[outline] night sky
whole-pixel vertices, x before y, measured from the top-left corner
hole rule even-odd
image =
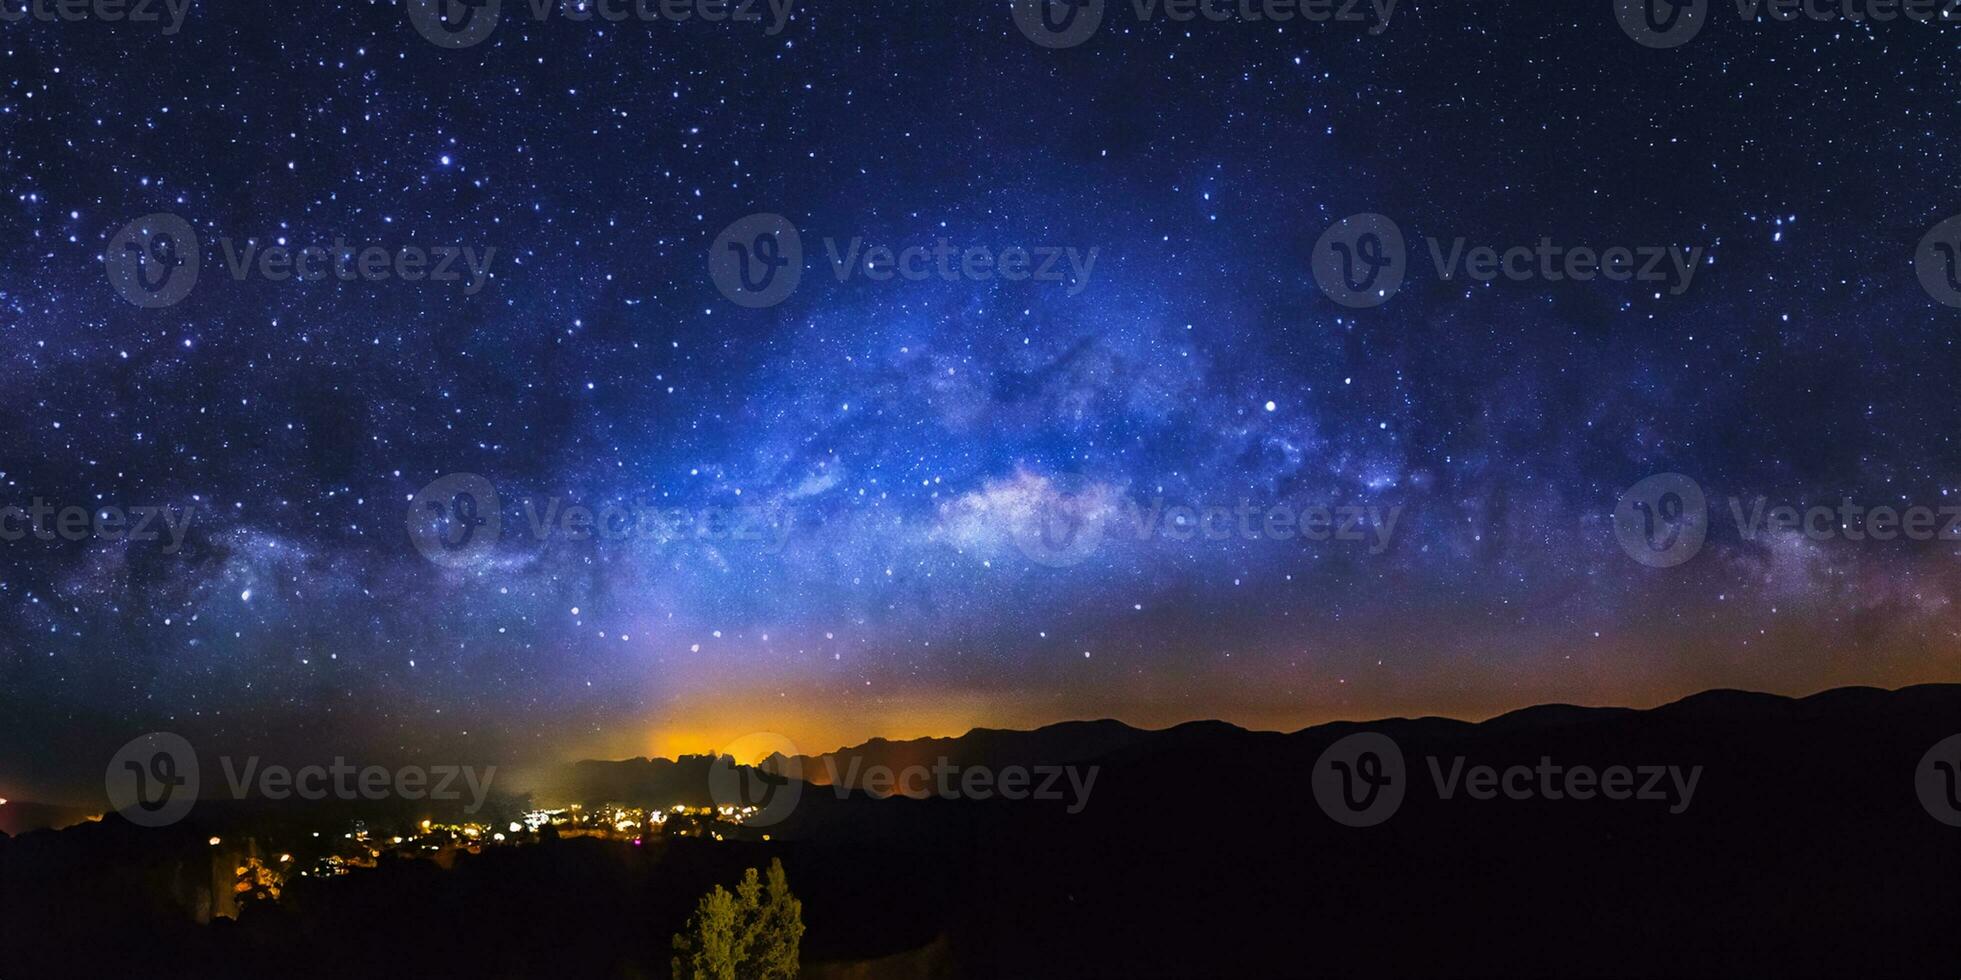
[[[1745,22],[1717,3],[1699,37],[1670,50],[1631,41],[1608,3],[1400,3],[1389,24],[1143,21],[1115,0],[1086,44],[1049,49],[1022,35],[1006,3],[799,2],[778,34],[763,23],[539,21],[517,0],[483,43],[450,51],[419,35],[401,3],[204,3],[169,36],[156,24],[0,22],[0,504],[191,508],[184,542],[0,541],[0,797],[87,792],[118,745],[146,731],[176,731],[204,750],[285,760],[538,761],[705,750],[752,730],[782,731],[811,753],[852,742],[1107,716],[1150,727],[1212,716],[1263,729],[1390,715],[1482,716],[1542,701],[1649,705],[1714,686],[1790,692],[1961,679],[1961,541],[1882,542],[1738,532],[1727,502],[1961,506],[1955,437],[1961,315],[1920,288],[1913,259],[1923,234],[1958,211],[1961,25]],[[1088,555],[1032,556],[1023,525],[1052,506],[1240,506],[1362,508],[1398,515],[1388,542],[1108,531]],[[1692,284],[1441,280],[1425,238],[1480,244],[1702,248]],[[286,281],[228,272],[227,249],[286,245],[495,248],[486,282]],[[1097,250],[1082,280],[837,277],[827,251],[862,245]],[[1323,295],[1311,268],[1324,231],[1359,212],[1391,215],[1408,241],[1408,280],[1386,303],[1353,309]],[[1688,474],[1709,494],[1708,545],[1674,568],[1636,562],[1615,540],[1616,500],[1642,478]],[[200,277],[182,302],[150,309],[124,301],[105,265],[127,223],[158,212],[181,216],[199,236]],[[782,303],[750,309],[717,289],[709,257],[723,228],[763,212],[800,230],[803,278]],[[687,530],[610,540],[535,539],[526,521],[551,500],[754,518],[765,540]],[[411,535],[419,491],[453,473],[495,486],[503,535],[490,546],[426,559]]]

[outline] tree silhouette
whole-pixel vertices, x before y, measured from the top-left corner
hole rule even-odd
[[[674,936],[673,976],[678,980],[793,980],[797,976],[800,943],[805,927],[801,920],[801,902],[792,895],[780,860],[772,859],[765,883],[754,868],[747,869],[734,895],[717,884],[699,903],[684,932]]]

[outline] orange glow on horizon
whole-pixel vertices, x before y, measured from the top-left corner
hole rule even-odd
[[[740,739],[759,732],[771,732],[786,737],[801,755],[820,755],[876,737],[899,740],[927,737],[955,737],[978,727],[1015,727],[1002,722],[990,706],[976,699],[922,697],[869,708],[855,706],[850,710],[789,706],[774,694],[754,699],[737,696],[690,704],[683,713],[653,727],[638,745],[626,750],[624,754],[667,758],[718,753]],[[753,763],[759,759],[741,758],[740,762]]]
[[[874,739],[956,738],[976,728],[1029,730],[1061,722],[1111,718],[1141,729],[1162,729],[1198,720],[1218,720],[1253,730],[1289,732],[1331,722],[1435,715],[1475,722],[1534,705],[1560,703],[1602,707],[1651,708],[1713,688],[1737,688],[1799,698],[1833,687],[1866,685],[1890,688],[1953,680],[1951,671],[1921,661],[1849,661],[1826,658],[1797,681],[1783,671],[1792,655],[1778,659],[1752,656],[1753,652],[1670,649],[1651,646],[1646,635],[1604,640],[1587,657],[1562,660],[1485,658],[1444,662],[1434,655],[1403,655],[1395,672],[1368,663],[1300,670],[1285,684],[1275,684],[1269,670],[1218,670],[1172,682],[1152,675],[1098,676],[1093,684],[1066,683],[1058,687],[1003,686],[982,691],[883,690],[876,693],[851,690],[785,695],[779,681],[761,681],[753,688],[671,692],[665,707],[651,709],[645,726],[613,732],[563,748],[562,761],[715,754],[760,731],[784,736],[801,755],[817,756]],[[1242,657],[1249,667],[1280,658],[1249,652]]]

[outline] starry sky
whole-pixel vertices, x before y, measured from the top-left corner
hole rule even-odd
[[[0,541],[0,796],[87,789],[122,742],[161,729],[219,751],[295,760],[532,761],[705,750],[756,729],[785,733],[802,748],[1105,716],[1149,726],[1214,717],[1265,729],[1397,714],[1479,717],[1542,701],[1645,705],[1719,685],[1786,692],[1957,679],[1961,543],[1747,538],[1718,513],[1700,554],[1670,569],[1630,560],[1613,534],[1616,498],[1652,473],[1690,474],[1712,500],[1956,504],[1957,313],[1915,282],[1915,243],[1961,206],[1954,183],[1961,25],[1743,22],[1719,5],[1699,38],[1664,51],[1631,42],[1606,3],[1401,3],[1390,26],[1139,20],[1125,3],[1080,47],[1031,44],[1002,3],[797,3],[785,25],[536,20],[515,1],[486,42],[450,51],[419,36],[400,2],[194,4],[176,34],[141,24],[0,22],[0,494],[11,504],[189,508],[184,542]],[[1389,542],[1110,533],[1080,561],[1033,561],[1018,526],[1056,500],[1396,511]],[[1480,243],[1703,247],[1703,263],[1681,296],[1633,282],[1443,281],[1428,262],[1426,236]],[[434,283],[233,278],[224,246],[336,242],[497,250],[480,291]],[[827,247],[934,245],[1097,250],[1084,282],[833,276]],[[1321,233],[1355,213],[1390,214],[1410,241],[1409,281],[1380,307],[1332,303],[1309,270]],[[200,236],[201,276],[182,303],[143,309],[118,296],[104,263],[125,224],[156,212],[181,216]],[[709,255],[721,230],[751,213],[779,213],[802,232],[803,280],[780,305],[746,309],[717,290]],[[531,534],[525,508],[554,500],[760,517],[767,541],[685,531],[597,541]],[[503,535],[463,561],[430,561],[410,536],[418,492],[462,472],[496,487]]]

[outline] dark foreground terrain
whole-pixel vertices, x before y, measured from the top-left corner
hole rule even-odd
[[[1961,730],[1961,684],[1896,690],[1843,689],[1801,699],[1716,691],[1649,711],[1542,706],[1477,724],[1430,718],[1323,726],[1291,734],[1255,733],[1212,722],[1149,733],[1101,722],[915,743],[876,742],[837,754],[868,764],[1098,765],[1088,804],[1071,815],[1068,802],[884,798],[812,785],[769,840],[555,840],[458,856],[451,868],[416,859],[288,886],[280,901],[198,925],[198,885],[216,821],[248,819],[207,807],[167,830],[141,830],[116,819],[0,840],[0,976],[665,976],[671,937],[703,891],[780,856],[804,905],[806,976],[1927,976],[1961,976],[1961,828],[1940,823],[1916,793],[1916,771],[1932,746]],[[1661,799],[1471,799],[1465,782],[1440,799],[1429,759],[1444,776],[1489,767],[1702,767],[1689,798],[1664,779],[1651,788]],[[1391,735],[1406,760],[1404,801],[1376,826],[1343,826],[1317,803],[1312,776],[1325,749],[1358,730]],[[642,763],[586,767],[611,795],[633,795]]]

